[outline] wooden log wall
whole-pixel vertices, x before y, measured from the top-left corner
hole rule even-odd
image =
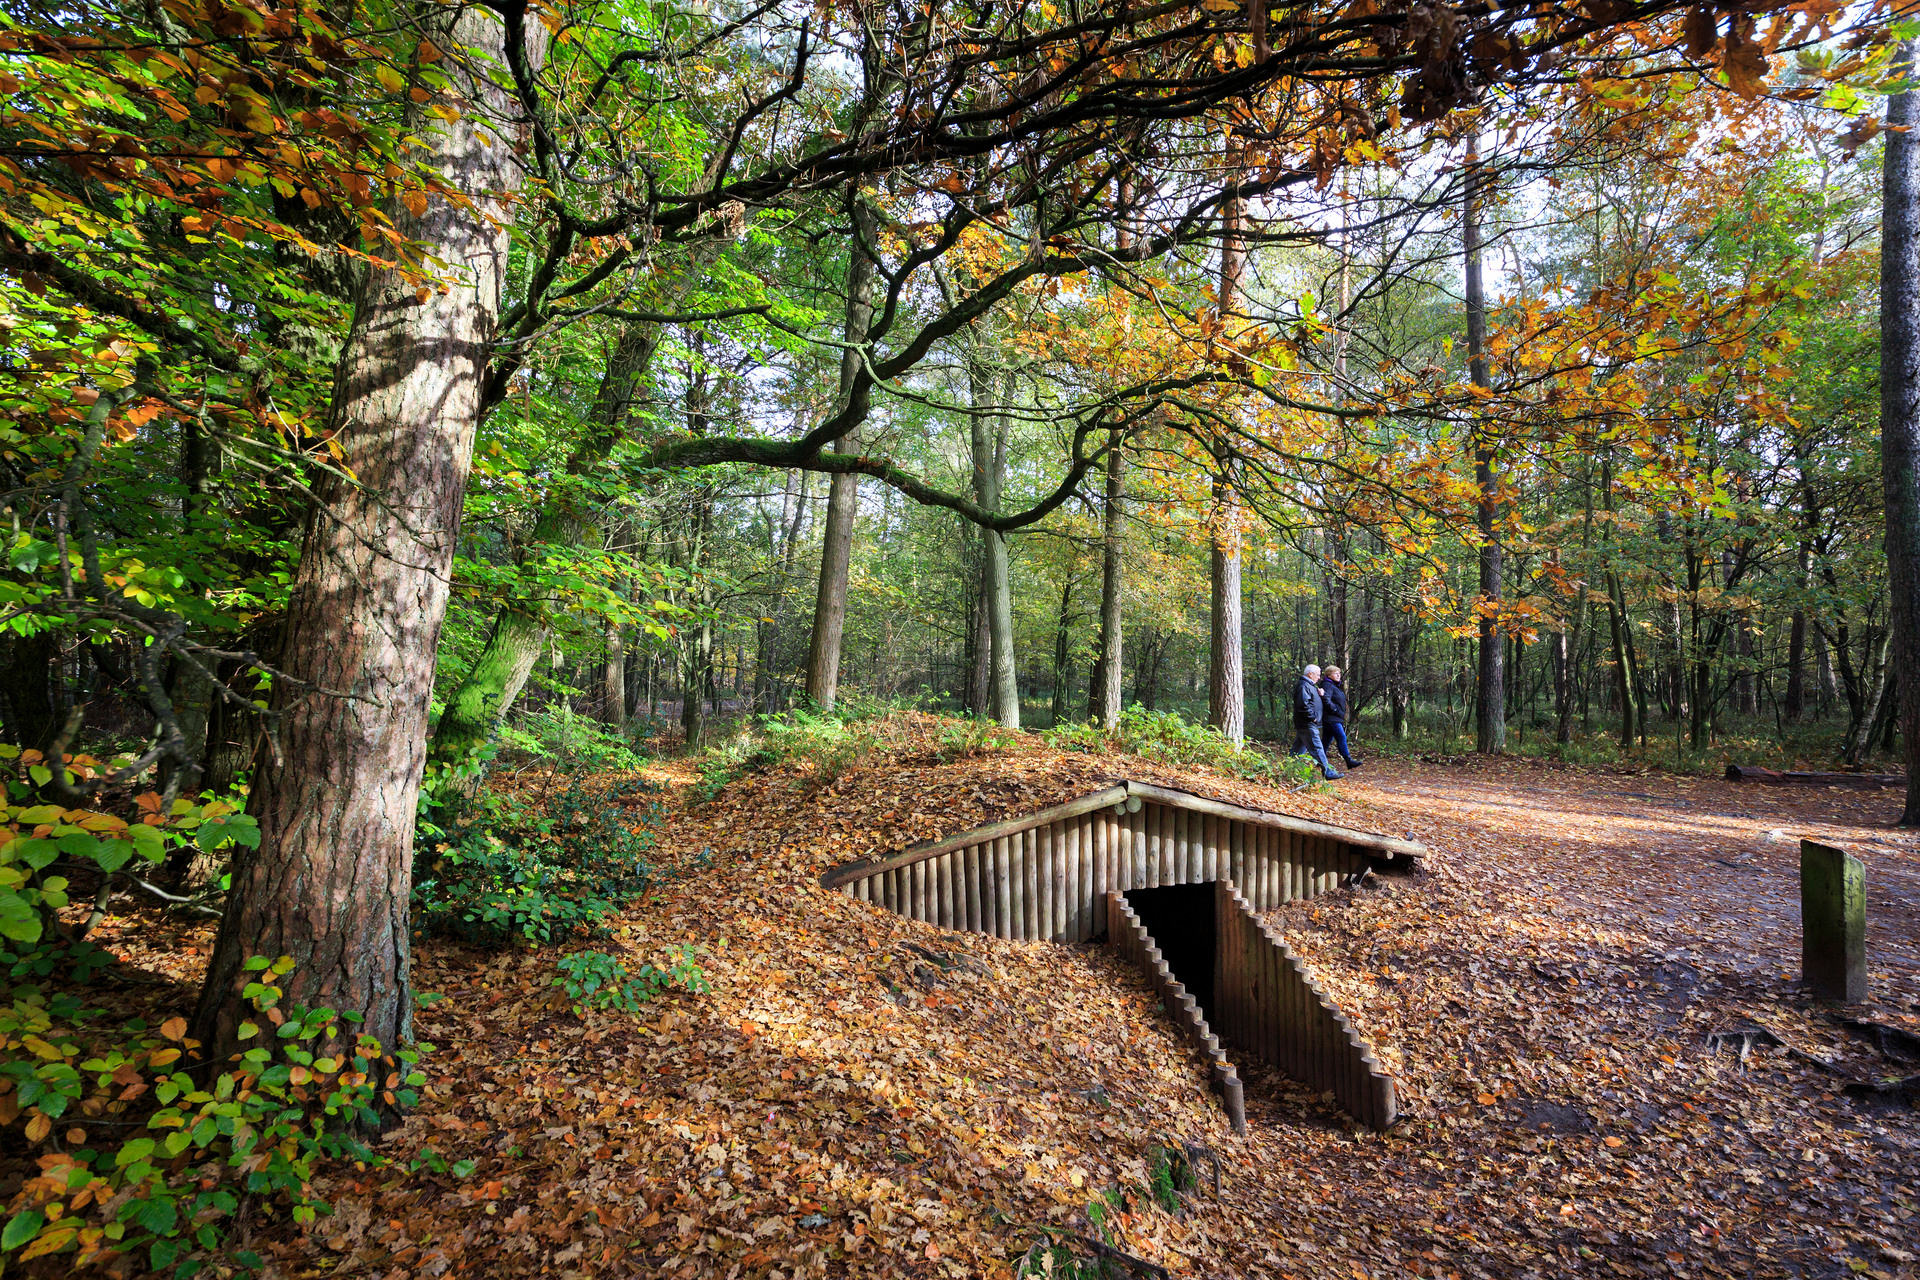
[[[1106,932],[1105,894],[1137,888],[1231,879],[1257,912],[1326,892],[1380,862],[1401,861],[1425,853],[1417,843],[1250,809],[1130,781],[1024,818],[997,823],[878,860],[863,859],[834,868],[821,878],[825,887],[941,927],[1013,939],[1081,943]]]
[[[1160,950],[1138,916],[1120,892],[1109,890],[1104,896],[1103,907],[1109,944],[1127,961],[1139,967],[1179,1027],[1208,1060],[1212,1088],[1220,1097],[1236,1135],[1246,1133],[1243,1087],[1237,1072],[1223,1051],[1219,1038],[1212,1032],[1197,1001],[1175,977]]]
[[[1394,1122],[1397,1111],[1393,1079],[1381,1068],[1370,1047],[1276,931],[1257,919],[1252,905],[1231,882],[1216,883],[1216,938],[1213,1009],[1218,1035],[1235,1048],[1251,1054],[1315,1090],[1332,1092],[1344,1110],[1371,1129],[1384,1130]]]

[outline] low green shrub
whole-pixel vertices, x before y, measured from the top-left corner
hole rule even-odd
[[[244,1251],[224,1252],[228,1233],[243,1212],[310,1223],[329,1208],[310,1188],[322,1163],[344,1158],[379,1167],[389,1164],[354,1135],[379,1125],[378,1107],[411,1107],[425,1078],[416,1064],[429,1045],[391,1051],[351,1028],[358,1016],[283,1004],[282,980],[294,964],[254,957],[245,966],[255,977],[243,990],[256,1015],[241,1025],[240,1038],[250,1046],[214,1073],[188,1061],[196,1048],[184,1018],[173,1017],[155,1028],[136,1020],[111,1033],[90,1026],[97,1017],[71,990],[18,984],[0,1015],[0,1126],[38,1155],[39,1172],[14,1193],[0,1237],[0,1252],[16,1262],[45,1257],[70,1257],[73,1269],[107,1264],[124,1255],[140,1259],[145,1269],[187,1278],[218,1259],[222,1271],[260,1268],[261,1259]],[[413,1156],[413,1166],[447,1167],[427,1148]],[[12,955],[16,969],[38,970],[41,961]],[[69,986],[82,964],[59,964]],[[464,1162],[451,1168],[457,1176],[471,1171]]]
[[[828,785],[867,762],[881,746],[881,739],[872,722],[834,717],[797,709],[783,716],[762,718],[759,728],[759,750],[754,759],[754,768],[780,763],[800,767],[819,783]]]
[[[1148,711],[1136,704],[1126,709],[1112,734],[1093,724],[1070,724],[1040,733],[1041,739],[1054,748],[1099,754],[1122,753],[1181,767],[1209,769],[1281,788],[1298,788],[1312,783],[1316,768],[1306,756],[1272,755],[1248,744],[1233,742],[1217,729],[1190,721],[1175,711]]]
[[[942,731],[940,742],[940,754],[945,761],[997,753],[1017,745],[1021,738],[1020,731],[1004,728],[988,717],[976,716],[950,722]]]
[[[562,957],[556,964],[559,974],[550,984],[561,989],[576,1015],[588,1008],[609,1008],[632,1014],[667,990],[674,989],[701,994],[711,989],[697,961],[697,948],[685,944],[669,948],[667,966],[659,967],[648,961],[631,973],[623,962],[611,955],[595,951],[581,951]]]
[[[603,932],[603,921],[643,894],[656,878],[651,860],[660,808],[657,801],[645,804],[640,831],[633,828],[633,802],[654,789],[646,782],[573,779],[542,813],[496,802],[461,814],[442,829],[427,814],[417,843],[413,903],[418,929],[485,945],[513,943],[538,945]]]

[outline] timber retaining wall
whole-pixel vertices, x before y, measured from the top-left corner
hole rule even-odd
[[[1216,940],[1211,1013],[1219,1038],[1312,1088],[1332,1094],[1346,1112],[1370,1128],[1386,1130],[1398,1114],[1393,1080],[1380,1066],[1369,1045],[1276,930],[1260,921],[1233,882],[1216,881]]]

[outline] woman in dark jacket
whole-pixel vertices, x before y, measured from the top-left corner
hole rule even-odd
[[[1336,748],[1348,768],[1359,767],[1351,755],[1346,732],[1348,701],[1342,682],[1342,670],[1337,667],[1327,667],[1321,677],[1319,687],[1324,706],[1322,730],[1327,744]]]

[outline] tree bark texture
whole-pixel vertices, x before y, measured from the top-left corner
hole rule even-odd
[[[1485,355],[1486,309],[1482,269],[1481,208],[1483,185],[1475,142],[1469,165],[1468,187],[1463,212],[1463,240],[1465,264],[1465,296],[1470,376],[1474,386],[1490,390],[1491,382]],[[1485,755],[1501,752],[1505,747],[1505,646],[1496,617],[1483,613],[1478,628],[1478,674],[1475,706],[1477,750]],[[1479,589],[1482,608],[1497,607],[1502,598],[1503,549],[1497,537],[1500,511],[1495,453],[1489,444],[1475,443],[1476,483],[1479,495],[1477,520],[1481,545],[1479,552]],[[1475,426],[1476,441],[1483,440],[1483,433]]]
[[[249,806],[260,821],[261,846],[240,854],[195,1019],[195,1035],[217,1061],[236,1048],[247,958],[291,956],[296,966],[284,981],[291,1001],[360,1014],[362,1031],[392,1048],[410,1039],[409,904],[415,807],[425,756],[430,690],[474,438],[508,259],[512,201],[523,172],[501,130],[510,101],[486,73],[545,31],[509,29],[489,10],[427,6],[416,14],[421,27],[450,54],[441,63],[451,82],[445,96],[464,113],[450,124],[422,113],[414,126],[445,182],[472,199],[470,207],[433,197],[418,215],[396,201],[387,213],[396,229],[452,268],[445,291],[417,297],[418,282],[397,269],[375,268],[363,279],[336,377],[330,420],[359,484],[329,474],[317,481],[286,614],[283,679],[274,685],[278,756],[264,767]]]
[[[858,477],[838,472],[832,476],[823,531],[823,549],[806,675],[806,692],[811,702],[822,711],[831,711],[837,698],[855,520],[857,515]],[[857,399],[855,423],[864,417],[870,395],[858,378],[862,356],[856,347],[865,341],[871,325],[874,264],[866,251],[876,233],[876,221],[871,210],[851,188],[847,198],[848,211],[855,233],[849,241],[844,337],[849,346],[843,350],[834,412],[843,412]]]
[[[1902,826],[1920,826],[1920,314],[1920,145],[1920,140],[1902,128],[1920,125],[1912,91],[1890,99],[1884,164],[1881,290],[1881,450],[1890,605],[1891,662],[1898,679],[1897,697],[1907,777]],[[1915,42],[1907,41],[1898,58],[1900,74],[1911,76],[1915,63]]]

